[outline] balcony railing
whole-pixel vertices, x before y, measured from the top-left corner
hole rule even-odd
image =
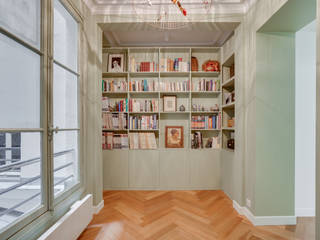
[[[37,163],[41,161],[41,157],[36,157],[38,158],[34,158],[17,162],[1,166],[0,167],[0,173],[6,172],[11,170],[14,168],[21,167]],[[36,181],[41,179],[41,175],[36,176],[18,183],[12,186],[2,190],[0,190],[0,196],[4,194],[17,189],[20,187],[25,185]],[[25,199],[11,207],[1,212],[0,213],[0,217],[10,213],[11,212],[28,202],[41,195],[41,190],[40,192],[33,195]],[[72,153],[76,150],[73,149],[69,149],[71,150],[67,150],[59,152],[54,154],[54,157],[62,156],[67,154]],[[65,182],[74,176],[75,175],[71,174],[70,175],[61,179],[54,184],[54,186],[56,186]],[[66,164],[65,164],[54,169],[53,171],[56,172],[60,170],[64,169],[74,164],[75,163],[71,162]]]

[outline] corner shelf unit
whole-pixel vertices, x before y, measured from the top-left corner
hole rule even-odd
[[[221,72],[208,72],[201,71],[201,67],[204,62],[208,60],[216,60],[220,62],[220,71],[222,70],[221,48],[211,47],[149,47],[144,48],[103,48],[103,68],[102,79],[106,81],[115,80],[121,80],[127,83],[127,91],[113,92],[102,91],[102,96],[117,99],[136,99],[153,99],[158,101],[159,111],[155,112],[124,112],[129,120],[130,115],[144,115],[156,114],[158,118],[158,129],[142,130],[116,130],[113,132],[156,132],[157,149],[149,151],[165,150],[165,126],[184,126],[184,148],[181,150],[217,150],[214,148],[191,149],[192,134],[195,132],[202,132],[204,145],[205,146],[207,139],[213,137],[219,137],[219,149],[224,146],[224,133],[231,131],[225,129],[223,115],[229,105],[223,106],[223,91],[224,87],[229,88],[232,82],[234,87],[234,78],[227,82],[222,83],[222,76]],[[192,128],[192,117],[197,116],[214,116],[220,116],[221,127],[214,129],[198,129]],[[108,72],[108,54],[124,54],[124,72],[116,73],[112,72]],[[181,71],[163,71],[160,63],[165,59],[175,59],[179,58],[186,64]],[[143,80],[151,81],[159,87],[153,91],[133,91],[129,89],[129,85]],[[177,98],[177,112],[163,112],[163,95],[175,95]],[[195,87],[203,79],[217,81],[217,88],[211,91],[200,91]],[[165,83],[187,83],[190,87],[185,91],[169,91],[161,88]],[[149,62],[154,66],[155,71],[149,72],[136,72],[136,63]],[[191,71],[191,56],[197,57],[199,65],[199,71]],[[185,111],[178,111],[181,105],[185,106]],[[201,106],[199,111],[195,111],[193,106]],[[211,110],[216,104],[220,106],[215,111]],[[104,131],[113,131],[111,130],[101,129]],[[132,151],[129,149],[123,149],[127,151]],[[184,68],[187,64],[187,69]]]
[[[233,152],[235,147],[234,141],[235,139],[235,120],[236,122],[235,116],[236,98],[235,94],[236,86],[235,81],[236,83],[235,70],[235,56],[233,53],[222,65],[222,105],[222,148],[231,152]],[[233,142],[233,147],[228,146],[228,141]]]

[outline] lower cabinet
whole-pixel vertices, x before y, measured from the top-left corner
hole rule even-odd
[[[162,150],[121,150],[103,151],[103,177],[104,189],[144,189],[148,190],[157,189],[169,190],[182,189],[221,189],[220,178],[221,171],[220,160],[220,150],[196,150],[174,149],[164,149]]]
[[[159,152],[152,150],[135,150],[130,152],[129,161],[129,188],[149,188],[153,189],[158,187],[159,183]]]

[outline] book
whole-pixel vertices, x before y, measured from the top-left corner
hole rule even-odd
[[[167,58],[161,58],[160,61],[160,71],[163,72],[171,72],[175,71],[180,72],[186,72],[190,71],[190,63],[188,62],[183,61],[183,58],[173,58],[175,59]]]
[[[154,133],[147,132],[145,133],[129,133],[130,150],[131,149],[156,149],[157,147],[155,135]]]
[[[190,90],[190,81],[188,80],[185,81],[173,82],[166,81],[168,82],[160,82],[160,90],[166,92],[186,92]]]
[[[198,116],[192,116],[191,119],[191,128],[194,129],[209,129],[207,130],[214,129],[221,129],[221,115],[219,112],[219,114],[207,116],[200,115]]]
[[[155,113],[154,115],[150,115],[134,116],[130,116],[129,119],[129,129],[132,130],[149,130],[158,129],[158,117]]]
[[[128,99],[117,99],[106,97],[102,97],[102,111],[107,112],[127,112],[128,110]]]
[[[209,79],[203,78],[192,82],[192,91],[220,91],[220,80],[218,79]]]
[[[102,113],[102,125],[103,129],[110,130],[126,130],[128,126],[127,121],[127,114],[123,113]]]
[[[126,92],[127,90],[127,81],[123,78],[117,78],[115,79],[103,79],[102,82],[102,91],[105,92]]]
[[[133,72],[158,72],[159,70],[159,64],[157,62],[153,61],[147,61],[137,62],[134,57],[131,57],[130,60],[130,71]]]
[[[159,110],[159,104],[158,99],[130,99],[129,102],[129,111],[132,112],[158,112]]]

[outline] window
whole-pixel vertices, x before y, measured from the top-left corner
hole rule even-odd
[[[78,148],[79,125],[78,114],[78,83],[79,77],[78,72],[78,23],[64,7],[59,0],[54,0],[54,60],[53,83],[53,125],[56,130],[54,133],[53,142],[55,156],[54,159],[54,196],[56,197],[79,182],[78,159],[79,159]],[[60,153],[64,153],[62,156]]]
[[[79,138],[80,134],[78,110],[79,106],[78,41],[78,23],[59,0],[0,0],[0,129],[0,239],[7,239],[13,226],[18,226],[14,232],[49,210],[55,204],[63,200],[66,192],[79,186]],[[53,50],[54,58],[51,62],[52,67],[45,69],[41,67],[43,63],[48,61],[45,57]],[[53,29],[49,20],[47,26],[42,26],[40,19],[53,16]],[[46,39],[42,27],[46,28],[54,33],[53,39]],[[43,45],[41,41],[53,41],[53,49],[47,49],[47,45]],[[51,3],[53,8],[41,9]],[[48,9],[53,9],[47,17]],[[53,169],[48,170],[53,161]],[[47,137],[45,129],[49,129]],[[53,179],[52,185],[47,184]],[[53,79],[46,77],[52,75]]]

